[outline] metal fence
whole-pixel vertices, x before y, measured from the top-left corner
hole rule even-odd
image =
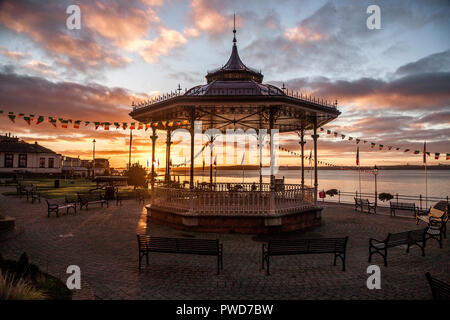
[[[358,191],[350,192],[338,190],[338,194],[332,197],[327,194],[325,200],[323,197],[320,201],[334,202],[341,203],[354,203],[354,197],[365,199],[367,199],[372,202],[376,202],[378,207],[389,207],[389,202],[397,202],[395,203],[404,202],[415,203],[416,207],[420,209],[420,210],[428,208],[434,204],[439,201],[445,201],[449,202],[449,196],[443,197],[426,197],[420,194],[418,195],[412,195],[392,194],[393,198],[389,201],[382,201],[378,198],[379,194],[371,193],[359,193]]]

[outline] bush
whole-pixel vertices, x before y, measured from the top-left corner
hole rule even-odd
[[[379,196],[379,200],[384,201],[382,202],[386,201],[389,201],[395,197],[389,193],[380,193]]]
[[[336,189],[329,189],[331,190],[327,190],[326,193],[328,195],[331,197],[333,197],[333,196],[338,194],[338,190]]]
[[[27,281],[23,278],[17,278],[13,273],[7,272],[3,273],[0,269],[0,300],[42,300],[48,298],[42,291],[38,290],[33,286],[31,282]]]
[[[128,178],[128,184],[134,186],[134,190],[138,187],[147,187],[148,184],[147,179],[147,174],[145,168],[144,168],[139,164],[133,164],[126,172],[125,174]]]
[[[71,291],[67,287],[62,281],[39,270],[37,265],[29,263],[27,254],[23,252],[18,261],[10,260],[4,260],[0,255],[0,272],[3,276],[0,280],[0,301],[4,298],[13,300],[28,299],[54,299],[61,300],[66,299],[70,300],[72,295]]]

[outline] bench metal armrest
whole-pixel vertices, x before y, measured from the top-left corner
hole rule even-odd
[[[380,243],[385,243],[385,240],[381,241],[373,238],[370,238],[369,241],[370,245],[373,245],[373,242]]]

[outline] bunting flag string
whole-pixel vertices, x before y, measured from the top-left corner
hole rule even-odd
[[[331,135],[332,133],[336,138],[339,134],[341,136],[341,140],[343,140],[348,136],[348,141],[353,141],[351,140],[355,139],[356,144],[359,144],[361,140],[360,138],[356,138],[347,135],[343,133],[341,133],[320,127],[319,130],[323,132],[324,131],[326,130],[327,135]],[[388,151],[401,151],[401,148],[390,145],[388,145],[387,148]],[[434,158],[435,160],[439,160],[441,153],[439,152],[435,152],[434,154]],[[384,145],[382,144],[378,144],[378,149],[381,151],[386,150]],[[370,142],[370,149],[374,149],[377,144],[378,143]],[[411,149],[407,148],[402,150],[405,154],[411,151]],[[413,154],[419,154],[422,152],[419,150],[415,150],[414,149]],[[426,152],[427,156],[431,156],[432,152]],[[450,159],[447,155],[450,153],[446,153],[446,157],[445,161]],[[364,140],[362,140],[364,144],[365,144],[370,141]]]
[[[112,125],[117,130],[123,129],[124,130],[147,130],[152,127],[157,127],[160,125],[165,128],[175,126],[180,126],[188,124],[186,120],[180,121],[168,121],[144,123],[138,122],[113,122],[76,120],[71,119],[57,118],[52,116],[48,116],[31,114],[27,115],[24,113],[6,112],[0,109],[0,116],[5,114],[6,116],[12,123],[17,124],[16,120],[21,118],[29,125],[33,124],[38,125],[42,123],[46,120],[55,128],[58,128],[58,121],[61,128],[66,129],[71,125],[75,129],[79,129],[83,122],[85,127],[93,124],[96,131],[100,128],[109,131]],[[370,143],[370,148],[373,149],[377,146],[377,143],[350,136],[347,134],[320,127],[319,131],[326,131],[326,135],[342,138],[339,140],[354,141],[359,144],[362,140],[363,144]],[[378,144],[378,150],[381,151],[400,151],[404,153],[408,153],[412,150],[409,148],[402,148],[390,145]],[[441,156],[445,156],[445,160],[450,160],[450,153],[434,152],[434,159],[439,160]],[[411,151],[416,155],[422,152],[419,150]],[[431,156],[432,152],[426,152],[426,156]]]

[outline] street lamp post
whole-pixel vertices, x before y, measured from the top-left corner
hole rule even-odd
[[[376,165],[374,167],[373,174],[374,172],[375,184],[375,207],[377,207],[377,179],[378,169]]]
[[[95,145],[96,141],[94,138],[92,142],[93,142],[93,177],[95,180]]]

